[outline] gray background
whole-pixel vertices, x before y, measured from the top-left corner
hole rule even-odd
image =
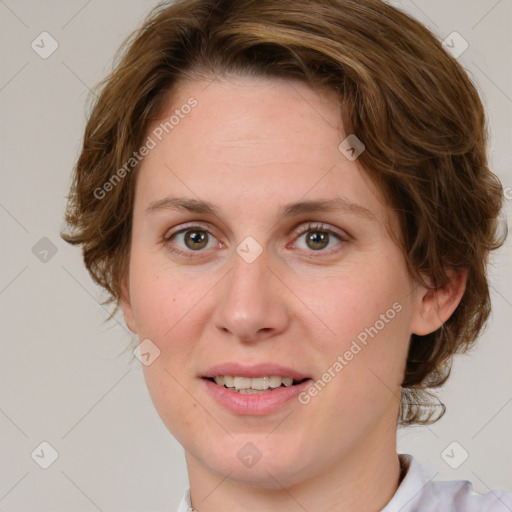
[[[0,137],[1,172],[0,221],[2,230],[0,292],[2,337],[0,415],[0,511],[174,511],[188,482],[182,449],[166,429],[152,405],[138,360],[128,365],[129,355],[123,351],[132,336],[123,326],[122,318],[105,325],[107,311],[97,302],[105,297],[92,282],[81,262],[80,250],[67,245],[59,237],[72,169],[78,155],[86,117],[86,101],[89,88],[98,82],[110,69],[112,57],[124,38],[135,29],[155,2],[146,0],[68,1],[0,0],[0,33],[2,56],[0,83],[1,132]],[[449,410],[436,425],[399,431],[399,451],[416,455],[430,478],[471,480],[480,493],[495,487],[512,491],[512,388],[511,384],[512,346],[510,342],[512,307],[511,276],[511,239],[491,263],[493,314],[487,330],[470,356],[458,356],[451,377],[440,395]],[[470,45],[459,58],[480,90],[489,114],[491,164],[507,189],[506,214],[510,225],[512,208],[511,141],[512,126],[511,57],[512,0],[486,1],[406,0],[395,2],[430,27],[441,40],[457,30]],[[42,31],[48,31],[60,46],[51,56],[44,60],[30,46]],[[45,440],[60,454],[48,469],[42,469],[30,455]],[[454,441],[460,444],[447,450],[454,461],[466,450],[470,457],[455,470],[440,455]],[[47,237],[58,251],[41,259],[41,238]]]

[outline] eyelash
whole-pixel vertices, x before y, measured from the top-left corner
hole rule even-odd
[[[208,229],[203,226],[195,224],[187,225],[180,230],[173,233],[163,238],[163,241],[169,251],[180,256],[191,258],[196,257],[192,254],[204,252],[204,250],[199,250],[195,251],[178,249],[171,246],[171,239],[177,235],[190,231],[197,230],[204,231],[211,234]],[[320,223],[309,223],[304,228],[295,232],[294,235],[296,239],[309,232],[320,232],[332,235],[342,242],[346,242],[349,240],[348,235],[343,235]],[[332,250],[307,251],[310,252],[318,252],[324,254],[331,254]]]

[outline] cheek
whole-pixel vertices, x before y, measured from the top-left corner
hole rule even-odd
[[[369,405],[400,394],[400,390],[408,347],[411,309],[408,300],[410,290],[407,274],[399,267],[384,260],[373,265],[366,266],[363,272],[348,272],[342,276],[332,277],[308,296],[308,306],[316,313],[315,318],[308,313],[316,325],[321,324],[323,336],[318,336],[312,329],[308,337],[314,345],[315,367],[321,372],[321,381],[329,381],[327,387],[333,392],[332,399],[338,402],[341,395],[344,400],[352,401],[355,408],[368,409]]]
[[[182,436],[181,430],[192,429],[193,425],[188,425],[188,419],[198,414],[193,410],[198,406],[187,390],[191,376],[190,364],[195,358],[195,346],[190,341],[199,337],[198,327],[190,321],[194,313],[194,305],[202,294],[197,294],[190,280],[188,289],[183,278],[179,278],[176,272],[160,268],[154,271],[150,264],[137,266],[134,260],[134,281],[132,301],[139,340],[149,339],[158,347],[159,355],[150,365],[143,366],[144,376],[149,393],[157,411],[173,435]],[[176,417],[183,418],[177,426]]]
[[[150,392],[154,399],[181,407],[194,406],[183,388],[193,372],[191,365],[197,358],[197,344],[192,340],[199,340],[204,325],[197,321],[197,316],[204,304],[201,299],[213,284],[208,282],[208,277],[194,277],[175,266],[170,266],[168,262],[153,261],[142,252],[132,258],[132,283],[131,292],[134,317],[140,342],[146,339],[151,340],[159,350],[158,358],[150,365],[144,367],[146,381]]]
[[[143,368],[147,388],[153,404],[156,410],[169,431],[183,444],[185,444],[200,435],[200,431],[204,428],[204,422],[197,421],[198,417],[203,412],[196,401],[186,389],[188,383],[186,377],[179,373],[179,368],[173,366],[161,356],[151,365]]]
[[[183,327],[179,323],[191,308],[194,297],[193,280],[188,281],[188,285],[177,271],[152,260],[148,255],[133,253],[130,270],[132,308],[140,339],[149,338],[160,343],[172,335],[176,327]]]
[[[327,349],[331,346],[342,348],[349,342],[359,336],[362,342],[372,334],[384,339],[387,334],[398,329],[403,330],[405,315],[404,316],[405,300],[409,291],[407,282],[399,272],[391,272],[383,265],[378,265],[373,268],[367,266],[363,269],[349,269],[341,275],[333,275],[316,282],[314,286],[305,282],[297,289],[297,296],[302,297],[309,308],[303,319],[307,318],[310,325],[314,322],[322,327],[316,336],[312,332],[311,341],[320,344],[318,348]]]

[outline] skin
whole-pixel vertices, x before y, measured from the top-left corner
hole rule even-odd
[[[401,384],[411,333],[423,335],[435,330],[451,315],[464,292],[465,273],[453,274],[451,286],[434,293],[412,282],[401,252],[388,231],[400,232],[397,219],[356,159],[350,162],[337,148],[348,134],[344,132],[340,106],[332,92],[317,93],[305,84],[274,79],[227,77],[208,82],[200,80],[181,83],[164,118],[193,96],[199,103],[143,160],[137,178],[129,272],[121,305],[128,326],[142,340],[149,338],[160,349],[160,356],[143,370],[152,401],[168,429],[184,447],[191,489],[192,504],[199,512],[280,510],[351,511],[378,511],[391,499],[399,484],[399,462],[396,450],[396,433]],[[293,400],[271,414],[245,417],[222,408],[206,391],[200,375],[211,366],[228,361],[247,363],[272,362],[297,369],[317,381],[366,327],[372,326],[396,301],[403,307],[307,406]],[[282,219],[277,212],[285,202],[342,197],[373,212],[372,219],[344,211],[316,212]],[[167,210],[144,213],[150,203],[168,196],[207,200],[220,210],[219,216]],[[249,264],[235,250],[248,235],[255,239],[264,252]],[[210,238],[198,249],[181,233],[164,242],[164,238],[181,231],[190,222]],[[253,467],[244,467],[236,454],[247,442],[253,443],[263,456]],[[336,232],[322,245],[307,240],[320,230],[307,230],[309,221]],[[171,253],[172,247],[187,251],[191,258]]]

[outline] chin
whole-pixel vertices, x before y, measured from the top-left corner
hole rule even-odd
[[[221,478],[225,478],[228,474],[230,480],[242,484],[270,489],[279,489],[293,485],[308,477],[305,471],[311,471],[311,465],[297,449],[280,442],[278,438],[271,442],[263,436],[259,439],[254,437],[252,443],[249,436],[236,436],[224,445],[219,444],[214,450],[196,446],[194,455],[204,467],[208,467]],[[206,459],[205,454],[210,454]]]

